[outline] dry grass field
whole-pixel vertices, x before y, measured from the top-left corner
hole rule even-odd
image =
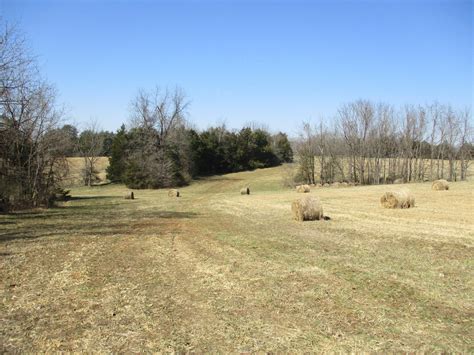
[[[84,159],[80,157],[71,157],[67,158],[68,162],[68,171],[66,176],[64,182],[66,186],[78,186],[83,185],[83,181],[81,178],[81,173],[84,166]],[[105,171],[109,164],[108,157],[99,157],[96,164],[96,168],[99,173],[97,177],[99,178],[101,182],[106,181],[106,171]]]
[[[154,350],[236,352],[263,351],[425,351],[474,352],[474,243],[473,182],[455,182],[448,191],[432,191],[430,183],[408,184],[416,199],[416,207],[402,210],[382,209],[379,199],[388,186],[372,186],[312,189],[311,194],[319,197],[330,220],[302,222],[291,220],[291,201],[303,195],[281,187],[281,168],[271,168],[204,179],[180,190],[182,198],[169,198],[166,190],[137,190],[135,200],[123,200],[126,187],[119,185],[72,189],[73,199],[56,208],[0,216],[0,348],[2,352],[67,351],[133,352]],[[251,195],[240,195],[239,190],[249,184]]]

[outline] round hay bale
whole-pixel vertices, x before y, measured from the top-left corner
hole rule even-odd
[[[442,191],[443,190],[449,190],[449,183],[448,181],[444,179],[439,179],[441,180],[435,180],[432,184],[432,190]]]
[[[326,187],[330,187],[330,184],[329,183],[325,183],[321,186]]]
[[[340,186],[340,183],[338,182],[334,182],[334,184],[333,182],[331,186],[337,188],[341,187]]]
[[[301,193],[309,193],[310,191],[310,186],[308,185],[300,185],[296,186],[296,192]]]
[[[298,221],[319,220],[323,219],[323,209],[319,198],[312,196],[306,196],[294,201],[293,201],[291,207],[294,219]]]
[[[248,195],[250,194],[250,190],[249,187],[245,187],[245,188],[240,189],[240,194],[243,195]]]
[[[401,178],[397,178],[399,179],[395,179],[393,183],[396,184],[403,184],[404,182],[405,181]]]
[[[168,191],[168,196],[171,197],[180,197],[180,195],[179,190],[175,189],[172,189]]]
[[[343,182],[339,185],[342,187],[347,187],[350,185],[346,182]]]
[[[392,191],[388,191],[383,194],[380,200],[381,203],[384,208],[410,208],[415,206],[415,199],[409,190],[405,189],[406,190]]]
[[[320,183],[316,184],[317,189],[318,188],[321,188],[323,186],[321,185],[323,184]]]
[[[125,193],[124,198],[125,199],[132,199],[133,201],[134,197],[134,193],[133,191],[129,191]]]

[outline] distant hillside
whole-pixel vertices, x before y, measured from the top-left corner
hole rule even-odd
[[[67,158],[68,162],[68,173],[64,182],[64,186],[78,186],[83,185],[82,177],[81,176],[81,172],[84,167],[84,159],[80,157],[70,157],[72,158]],[[98,176],[101,182],[106,182],[106,169],[109,164],[109,157],[100,157],[97,163],[96,168],[98,172]]]

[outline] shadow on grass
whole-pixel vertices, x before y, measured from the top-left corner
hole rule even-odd
[[[111,199],[120,198],[117,196],[72,196],[67,200],[71,201],[84,200],[92,200],[107,199]]]
[[[184,218],[186,219],[195,218],[200,215],[199,214],[194,212],[185,212],[167,211],[161,211],[157,212],[157,217],[160,218],[174,218],[179,219]]]
[[[210,183],[214,182],[229,181],[242,181],[246,179],[240,178],[231,177],[215,176],[211,176],[213,177],[209,177],[195,178],[195,181],[206,182],[210,182]]]
[[[4,225],[15,224],[17,223],[14,221],[0,221],[0,225]]]
[[[96,209],[88,210],[92,206],[72,206],[54,209],[43,212],[32,212],[25,214],[20,214],[15,217],[24,220],[31,220],[31,223],[22,223],[22,227],[13,229],[0,231],[0,243],[16,240],[32,240],[40,238],[57,237],[69,238],[78,237],[106,237],[125,234],[133,234],[135,230],[134,226],[144,220],[148,222],[151,220],[156,222],[156,225],[150,225],[149,229],[159,228],[161,231],[160,219],[184,219],[197,218],[200,214],[192,212],[162,211],[152,211],[144,212],[132,211],[125,216],[123,214],[114,212],[113,205],[106,205]],[[46,221],[43,223],[34,219],[40,219]],[[8,223],[17,223],[13,221]],[[58,223],[54,223],[56,219]]]

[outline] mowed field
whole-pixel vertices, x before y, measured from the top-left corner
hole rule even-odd
[[[181,190],[181,198],[169,198],[166,190],[137,190],[135,200],[124,200],[125,186],[113,185],[72,189],[73,199],[57,208],[0,216],[0,324],[0,348],[3,352],[70,351],[138,352],[152,350],[238,352],[262,351],[420,351],[474,352],[474,201],[472,181],[451,183],[450,191],[432,191],[430,183],[408,184],[416,199],[416,208],[402,210],[388,210],[380,207],[379,199],[383,192],[402,185],[312,189],[310,194],[320,197],[329,221],[297,222],[292,220],[290,202],[302,195],[281,186],[282,167],[203,179]],[[239,195],[239,189],[249,184],[252,195]]]

